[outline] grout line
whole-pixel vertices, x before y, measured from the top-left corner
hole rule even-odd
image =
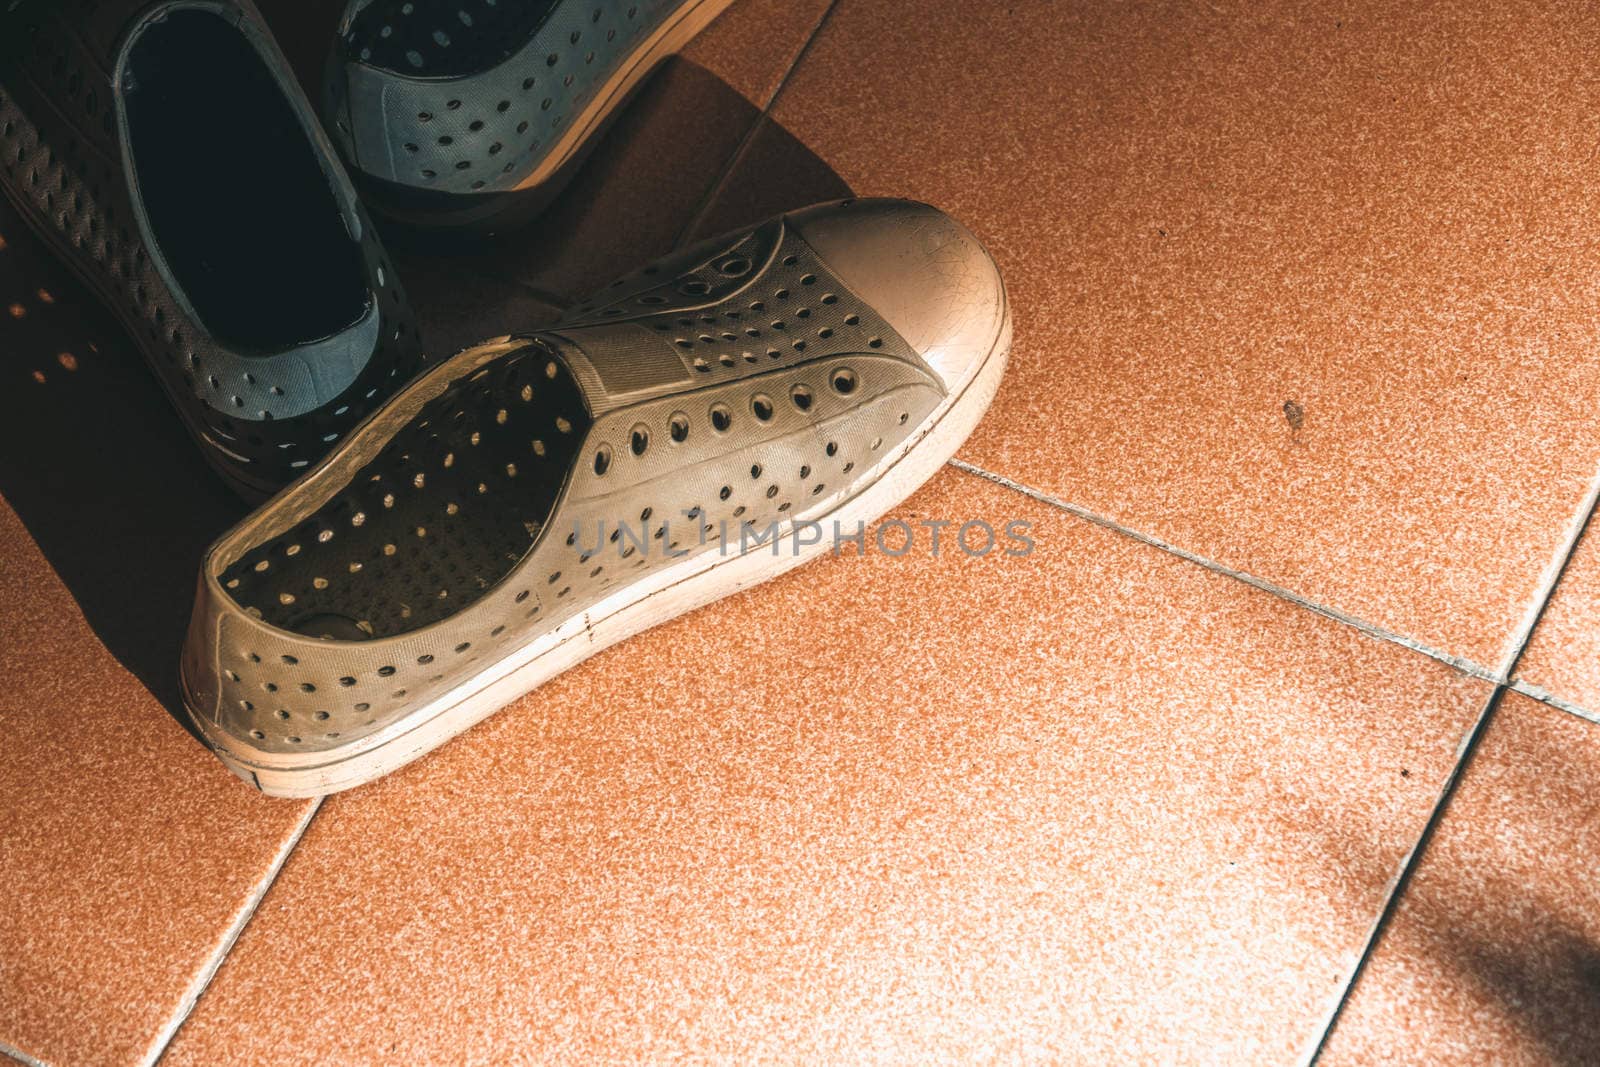
[[[703,196],[686,223],[680,230],[673,244],[674,249],[681,249],[704,221],[725,190],[729,180],[737,169],[779,98],[788,86],[791,76],[807,56],[837,7],[839,0],[830,0],[827,7],[814,25],[805,42],[797,52],[729,158],[721,174]]]
[[[1124,526],[1109,518],[959,459],[952,458],[948,464],[969,474],[987,479],[1089,522],[1181,558],[1213,572],[1239,581],[1353,628],[1374,638],[1398,645],[1436,660],[1472,677],[1499,685],[1504,683],[1504,677],[1475,662],[1432,647],[1414,639],[1357,618],[1337,609],[1312,600],[1276,584],[1246,572],[1232,568],[1152,535]]]
[[[49,1067],[46,1062],[0,1040],[0,1055],[9,1056],[31,1067]]]
[[[1546,567],[1539,590],[1513,637],[1500,673],[1501,680],[1460,748],[1456,764],[1423,830],[1404,861],[1400,874],[1390,889],[1384,906],[1370,933],[1357,964],[1350,975],[1306,1063],[1315,1065],[1325,1050],[1367,966],[1406,893],[1410,881],[1465,772],[1507,690],[1530,692],[1551,706],[1596,721],[1576,706],[1549,694],[1547,699],[1538,687],[1510,680],[1584,533],[1592,521],[1600,495],[1600,473],[1597,473],[1584,497],[1564,543]]]
[[[1458,747],[1457,757],[1420,833],[1403,859],[1399,871],[1387,889],[1385,901],[1370,929],[1357,961],[1312,1045],[1299,1062],[1310,1067],[1320,1059],[1377,947],[1397,911],[1428,844],[1440,823],[1508,687],[1500,683],[1488,697],[1478,716]]]
[[[1122,525],[1109,518],[954,457],[948,465],[1016,491],[1066,513],[1288,601],[1374,637],[1433,658],[1472,677],[1493,683],[1495,687],[1459,744],[1454,763],[1422,829],[1387,888],[1384,903],[1370,929],[1356,963],[1310,1048],[1299,1062],[1308,1066],[1318,1062],[1345,1008],[1402,899],[1418,865],[1506,691],[1510,690],[1532,697],[1556,709],[1600,724],[1600,715],[1528,682],[1509,680],[1572,557],[1581,538],[1600,512],[1600,474],[1596,477],[1584,497],[1569,534],[1545,570],[1534,603],[1513,636],[1509,653],[1499,672],[1354,617],[1248,573],[1231,568],[1166,541]]]
[[[148,1067],[162,1058],[179,1030],[208,988],[213,978],[261,903],[318,812],[324,798],[317,797],[279,851],[273,863],[225,934],[223,941],[207,965],[194,981],[173,1016],[158,1033],[143,1064]]]
[[[1542,573],[1539,585],[1524,617],[1513,635],[1504,660],[1501,677],[1510,678],[1570,563],[1579,543],[1590,525],[1594,524],[1597,505],[1600,500],[1600,471],[1597,472],[1581,501],[1566,538],[1554,554]]]
[[[1575,715],[1588,721],[1600,724],[1600,712],[1592,711],[1580,705],[1565,699],[1550,691],[1534,684],[1518,679],[1508,684],[1511,690],[1546,704],[1558,710]]]

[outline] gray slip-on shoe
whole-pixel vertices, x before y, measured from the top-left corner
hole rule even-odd
[[[992,260],[969,231],[931,207],[894,199],[820,204],[702,244],[614,282],[547,332],[496,340],[455,355],[409,386],[306,477],[220,539],[206,555],[181,671],[186,702],[198,731],[232,770],[269,794],[310,797],[352,787],[407,763],[601,648],[705,603],[779,574],[880,516],[924,482],[952,455],[987,408],[1002,374],[1012,334],[1005,290]]]
[[[662,60],[676,52],[726,8],[731,0],[349,0],[328,65],[323,103],[327,125],[375,209],[417,228],[490,233],[525,221],[542,210],[570,179],[625,102]]]

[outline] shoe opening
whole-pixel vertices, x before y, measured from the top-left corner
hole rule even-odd
[[[338,640],[362,640],[403,634],[461,612],[499,582],[531,548],[548,519],[591,422],[578,388],[561,361],[539,342],[530,342],[451,383],[388,441],[377,455],[299,525],[265,543],[252,546],[225,565],[219,580],[242,609],[281,629]]]
[[[138,190],[148,221],[148,240],[159,250],[176,284],[209,334],[244,353],[278,350],[330,337],[357,322],[372,300],[360,249],[348,230],[319,152],[260,52],[232,22],[209,10],[177,10],[143,28],[129,51],[121,96]]]
[[[467,76],[496,67],[525,45],[557,5],[556,0],[525,0],[509,3],[486,0],[376,0],[356,14],[344,39],[347,57],[373,67],[408,76],[442,78]],[[597,7],[594,22],[598,25],[601,13]],[[607,31],[601,26],[596,35]],[[582,43],[575,35],[573,44]]]

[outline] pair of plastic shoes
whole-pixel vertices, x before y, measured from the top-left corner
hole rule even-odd
[[[208,550],[181,665],[183,698],[198,731],[231,770],[275,796],[322,795],[369,781],[425,753],[543,681],[622,638],[797,565],[899,502],[948,460],[990,404],[1010,348],[1010,309],[993,261],[965,228],[928,206],[897,200],[821,204],[698,245],[612,283],[542,333],[498,339],[426,365],[400,289],[350,181],[252,8],[242,0],[43,5],[21,4],[26,37],[0,81],[0,185],[129,328],[214,466],[243,491],[260,494],[297,479]],[[378,207],[413,223],[484,228],[545,203],[648,69],[716,15],[727,3],[355,0],[331,56],[325,117]]]

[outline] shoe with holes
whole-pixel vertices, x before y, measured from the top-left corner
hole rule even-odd
[[[328,65],[324,105],[326,121],[352,170],[363,177],[370,203],[385,214],[422,229],[460,229],[485,235],[526,220],[541,211],[569,180],[610,121],[658,63],[680,49],[723,10],[732,0],[350,0]]]
[[[1005,292],[992,260],[966,229],[930,207],[894,199],[821,204],[709,242],[617,281],[546,333],[500,339],[462,352],[412,383],[300,482],[224,536],[207,553],[181,667],[184,698],[199,732],[233,771],[271,795],[316,796],[367,782],[423,754],[559,672],[626,636],[781,573],[881,515],[929,478],[954,452],[987,408],[1002,374],[1012,334]]]
[[[416,330],[398,284],[344,171],[274,43],[247,0],[152,2],[148,0],[27,0],[0,4],[0,187],[27,221],[130,331],[210,463],[240,492],[257,499],[293,479],[421,367]]]

